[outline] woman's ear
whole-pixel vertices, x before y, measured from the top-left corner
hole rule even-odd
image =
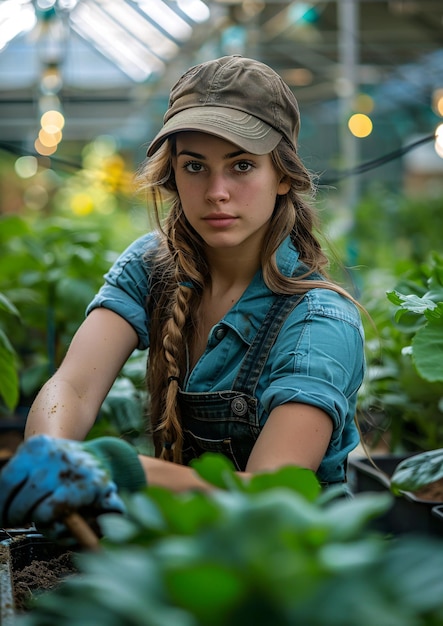
[[[281,196],[286,195],[289,191],[291,187],[290,183],[286,177],[280,181],[277,191],[277,195]]]

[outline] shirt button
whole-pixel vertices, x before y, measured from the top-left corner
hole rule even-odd
[[[225,328],[220,326],[215,330],[214,335],[217,341],[221,341],[225,336],[226,334],[226,330]]]

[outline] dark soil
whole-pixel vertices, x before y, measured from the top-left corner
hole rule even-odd
[[[11,429],[11,430],[0,431],[0,461],[5,462],[14,454],[18,446],[22,443],[23,439],[22,433],[16,430]]]
[[[31,600],[43,592],[56,588],[64,578],[77,572],[72,560],[72,553],[64,551],[61,555],[50,560],[36,560],[19,570],[13,572],[13,587],[15,608],[17,612],[22,612],[28,610]]]
[[[419,499],[434,502],[443,502],[443,479],[441,479],[427,485],[418,491],[414,492],[414,496]]]

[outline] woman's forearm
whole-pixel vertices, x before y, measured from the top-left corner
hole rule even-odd
[[[144,469],[148,484],[166,488],[176,492],[181,492],[189,490],[212,491],[214,486],[200,478],[198,474],[190,467],[166,461],[157,458],[142,456],[138,457]],[[251,474],[243,472],[237,474],[246,480]]]
[[[137,345],[137,336],[133,328],[121,317],[109,310],[100,308],[93,311],[85,320],[75,335],[60,367],[51,379],[44,385],[31,407],[25,431],[25,438],[37,434],[47,434],[55,437],[80,440],[84,439],[93,425],[103,402],[121,368]]]
[[[89,404],[83,400],[69,382],[54,377],[45,384],[37,396],[29,412],[25,429],[25,438],[38,434],[47,434],[54,437],[68,439],[83,440],[91,428],[96,418],[96,411],[92,410]]]

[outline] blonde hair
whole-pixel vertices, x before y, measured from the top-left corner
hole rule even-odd
[[[141,187],[146,190],[161,236],[161,244],[153,263],[152,295],[148,307],[151,315],[150,334],[150,345],[147,380],[150,397],[150,420],[156,456],[179,463],[182,457],[183,434],[177,394],[186,371],[186,346],[191,344],[197,321],[195,316],[204,290],[210,279],[210,273],[204,250],[204,242],[190,225],[184,215],[176,188],[172,162],[175,151],[175,137],[167,140],[152,157],[142,165],[137,177]],[[276,294],[302,294],[314,287],[328,288],[352,299],[346,291],[328,279],[326,268],[328,260],[315,233],[318,227],[317,217],[311,205],[303,197],[314,192],[311,176],[291,146],[283,139],[271,154],[272,163],[281,177],[290,184],[289,192],[276,198],[275,208],[265,237],[261,255],[261,267],[265,284]],[[287,277],[280,272],[276,260],[276,251],[287,236],[291,238],[306,269],[300,277]],[[325,280],[309,278],[314,273],[321,273]],[[162,213],[165,206],[169,207],[164,218]]]

